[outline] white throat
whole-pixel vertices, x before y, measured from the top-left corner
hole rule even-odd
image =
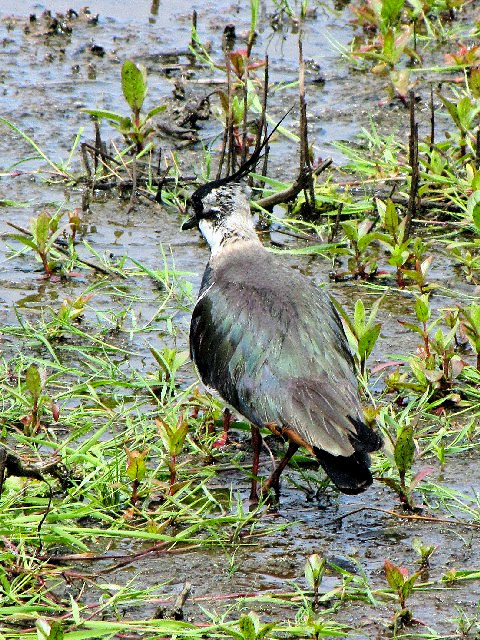
[[[222,245],[225,235],[224,230],[220,227],[213,224],[211,220],[207,219],[201,219],[198,224],[200,231],[205,239],[208,243],[210,247],[212,254],[218,253]]]
[[[232,224],[233,220],[232,218],[220,224],[216,221],[204,218],[199,221],[199,228],[203,236],[210,246],[211,254],[215,255],[229,247],[231,247],[235,244],[243,241],[260,243],[260,242],[253,226],[245,226],[242,224]]]

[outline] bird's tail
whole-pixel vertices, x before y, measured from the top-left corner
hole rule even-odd
[[[340,491],[347,494],[357,494],[362,492],[370,486],[373,480],[370,470],[370,452],[380,449],[383,443],[382,438],[360,420],[349,418],[356,429],[356,434],[350,438],[355,450],[351,456],[336,456],[324,450],[315,447],[314,452],[319,462],[329,477]]]

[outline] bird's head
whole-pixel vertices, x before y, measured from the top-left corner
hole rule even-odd
[[[219,180],[208,183],[199,188],[191,195],[189,207],[193,214],[183,225],[182,229],[198,228],[213,250],[222,244],[226,239],[249,238],[254,238],[254,225],[249,203],[250,189],[241,183],[235,182],[223,182]]]
[[[249,205],[249,190],[240,184],[241,179],[246,176],[255,166],[273,134],[291,110],[291,108],[277,124],[271,132],[256,148],[252,154],[232,175],[208,182],[194,191],[189,200],[188,210],[193,215],[182,224],[182,230],[191,229],[197,227],[213,249],[223,242],[228,236],[253,237],[254,227]]]

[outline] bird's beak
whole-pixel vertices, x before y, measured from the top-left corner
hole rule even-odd
[[[193,215],[185,221],[182,225],[181,229],[184,230],[188,230],[198,226],[198,223],[196,215]]]

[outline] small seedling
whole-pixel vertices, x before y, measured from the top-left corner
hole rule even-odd
[[[460,98],[455,102],[448,100],[440,95],[439,97],[459,131],[460,137],[459,141],[460,149],[460,156],[465,156],[467,149],[467,143],[469,139],[473,142],[473,130],[476,124],[477,117],[480,111],[480,107],[476,100],[467,95]]]
[[[427,285],[426,276],[433,258],[422,259],[426,249],[425,245],[420,239],[407,237],[406,228],[408,220],[407,216],[400,220],[394,203],[389,199],[385,203],[377,198],[377,209],[386,233],[374,233],[375,237],[384,247],[390,255],[388,263],[396,268],[396,278],[398,287],[402,289],[406,286],[405,278],[413,279],[422,292]],[[414,268],[410,268],[413,264]]]
[[[105,119],[123,135],[127,143],[134,142],[138,154],[144,150],[144,144],[148,136],[154,131],[150,122],[152,118],[165,110],[165,105],[155,107],[142,117],[141,111],[147,92],[147,73],[144,67],[136,64],[130,60],[126,60],[122,66],[121,79],[123,95],[132,112],[130,116],[124,116],[116,112],[96,109],[82,109],[83,112],[99,119]]]
[[[44,406],[49,401],[51,405],[52,415],[56,422],[59,417],[59,407],[47,395],[43,393],[46,379],[46,373],[44,369],[41,369],[32,364],[26,371],[25,380],[25,388],[28,394],[24,401],[25,405],[29,408],[29,413],[21,417],[20,421],[23,425],[26,436],[31,437],[37,432],[41,425],[41,416],[44,410]]]
[[[421,507],[416,506],[413,501],[412,493],[415,487],[428,475],[432,472],[432,468],[426,468],[418,472],[407,484],[407,479],[410,475],[415,456],[415,446],[413,425],[404,413],[398,421],[391,415],[384,411],[380,411],[380,422],[396,430],[396,439],[393,439],[387,430],[387,436],[392,443],[393,451],[393,462],[398,475],[398,480],[391,477],[378,477],[378,480],[382,482],[392,489],[397,495],[404,509],[411,512],[416,512],[421,511]]]
[[[251,611],[247,614],[243,614],[240,618],[235,627],[231,626],[221,625],[220,626],[223,631],[237,640],[261,640],[268,637],[271,630],[278,624],[274,622],[262,624],[258,615],[255,612]]]
[[[462,307],[459,307],[459,314],[463,319],[461,324],[467,338],[472,348],[476,355],[476,368],[480,373],[480,304],[472,302],[470,306],[466,308]]]
[[[64,640],[64,634],[63,623],[56,621],[50,623],[44,618],[38,618],[36,621],[37,640]]]
[[[174,384],[177,370],[185,364],[190,359],[189,351],[187,350],[178,351],[177,349],[166,346],[159,351],[151,346],[150,351],[160,367],[159,376],[160,380],[169,384]]]
[[[313,608],[314,612],[318,609],[319,587],[322,581],[325,571],[325,559],[318,554],[312,554],[307,560],[305,567],[305,577],[309,586],[313,589],[314,595]]]
[[[383,296],[376,300],[372,306],[368,319],[366,317],[364,305],[362,299],[357,300],[355,305],[353,321],[349,316],[346,310],[339,302],[332,298],[332,302],[344,321],[345,332],[350,346],[354,353],[354,357],[359,371],[363,377],[366,373],[366,362],[374,347],[381,329],[381,323],[374,324]]]
[[[375,275],[377,271],[377,265],[376,261],[364,255],[368,247],[376,238],[375,234],[371,232],[373,224],[368,218],[360,222],[353,220],[346,221],[341,223],[342,230],[349,241],[350,246],[347,250],[350,257],[347,260],[348,269],[352,276],[364,279],[369,279]]]
[[[51,277],[56,262],[51,260],[50,252],[62,230],[58,228],[58,218],[50,216],[48,212],[44,211],[35,218],[30,221],[30,225],[31,237],[15,234],[11,236],[21,243],[34,250],[38,255],[42,263],[46,277]]]
[[[50,311],[52,315],[52,321],[47,325],[48,329],[48,336],[53,339],[63,336],[67,331],[70,324],[75,320],[82,317],[85,311],[86,305],[93,296],[93,294],[88,294],[90,295],[80,296],[75,299],[65,299],[58,310],[50,308]]]
[[[430,559],[432,555],[438,547],[435,545],[425,545],[420,538],[414,538],[412,542],[412,546],[419,556],[420,570],[425,571],[429,568],[430,564]]]
[[[407,599],[412,593],[415,583],[421,575],[420,570],[410,576],[407,569],[396,565],[385,559],[384,565],[384,569],[387,582],[397,595],[400,608],[400,610],[395,612],[394,617],[394,624],[395,628],[408,625],[412,622],[413,618],[412,611],[406,608]]]
[[[136,450],[130,451],[125,446],[125,452],[127,456],[126,474],[132,482],[132,492],[130,500],[131,507],[135,507],[138,500],[138,489],[142,480],[143,480],[146,474],[146,465],[145,460],[149,450],[147,449],[142,452]]]
[[[177,468],[176,466],[177,456],[181,453],[189,427],[188,422],[183,416],[182,412],[178,419],[176,427],[172,427],[164,421],[159,418],[155,418],[157,429],[165,449],[170,456],[170,460],[167,460],[167,465],[170,472],[169,488],[168,495],[173,495],[176,490],[175,485]]]

